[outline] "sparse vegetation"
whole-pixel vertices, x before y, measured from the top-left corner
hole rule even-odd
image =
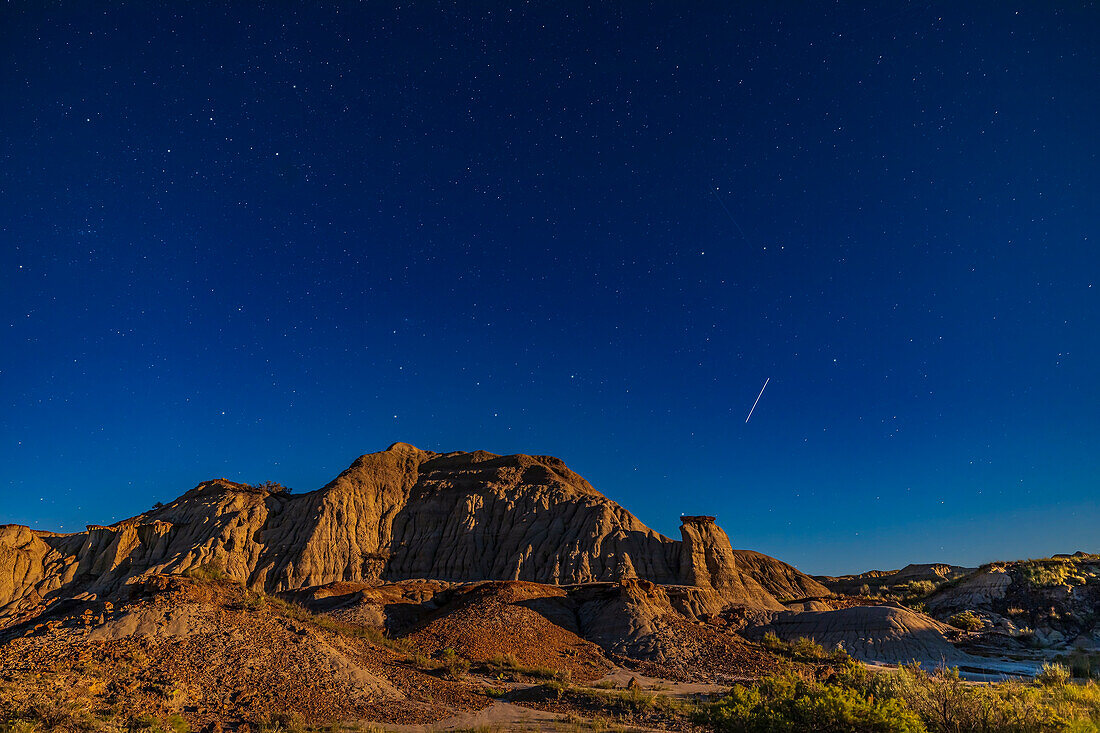
[[[438,670],[443,666],[441,661],[429,657],[421,653],[417,652],[410,655],[407,660],[410,663],[418,670],[426,672],[434,672]]]
[[[792,641],[783,641],[773,632],[767,632],[762,639],[763,646],[772,653],[797,661],[809,663],[831,662],[835,663],[848,661],[850,657],[843,649],[826,650],[822,645],[807,637],[800,637]]]
[[[1040,587],[1054,587],[1066,585],[1082,585],[1086,583],[1086,578],[1081,575],[1077,563],[1067,559],[1038,559],[1019,563],[1018,568],[1023,580],[1031,586]]]
[[[265,602],[278,612],[284,616],[309,625],[344,636],[365,639],[376,645],[391,649],[403,653],[408,651],[408,645],[403,641],[387,637],[379,628],[350,624],[333,619],[327,616],[313,613],[299,604],[274,596],[264,596]]]
[[[293,490],[277,482],[271,481],[265,481],[260,483],[252,485],[251,488],[265,492],[269,494],[291,494]]]
[[[190,726],[184,718],[177,714],[171,714],[167,720],[167,729],[173,733],[190,733],[191,729]]]
[[[496,655],[482,665],[484,670],[500,679],[507,677],[524,679],[568,681],[571,677],[568,670],[557,670],[540,666],[526,666],[521,664],[513,654]]]

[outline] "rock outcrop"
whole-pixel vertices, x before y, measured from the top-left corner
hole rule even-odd
[[[787,641],[803,637],[812,639],[827,649],[840,648],[860,660],[900,664],[919,660],[929,666],[944,663],[959,664],[970,660],[969,656],[957,650],[948,638],[955,630],[928,617],[905,608],[889,606],[866,606],[819,612],[811,611],[781,614],[765,625],[744,631],[750,637],[760,638],[768,631]]]
[[[252,588],[278,592],[345,582],[377,582],[421,578],[463,582],[483,580],[529,581],[557,585],[640,579],[662,585],[689,585],[700,589],[691,596],[700,613],[714,613],[731,603],[780,611],[779,600],[824,594],[821,585],[791,567],[764,555],[734,550],[712,517],[684,517],[680,542],[653,531],[554,457],[521,455],[501,456],[485,452],[437,454],[398,442],[385,451],[362,456],[334,480],[317,491],[299,495],[217,479],[200,484],[171,503],[107,527],[90,526],[86,532],[62,535],[12,525],[0,527],[0,625],[8,625],[25,613],[64,598],[115,593],[135,579],[155,574],[221,573]]]

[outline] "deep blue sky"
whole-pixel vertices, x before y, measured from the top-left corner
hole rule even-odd
[[[1099,233],[1100,9],[1093,3],[637,3],[492,5],[487,3],[388,8],[381,3],[289,10],[289,4],[125,3],[92,12],[90,4],[15,2],[0,8],[0,521],[69,531],[130,516],[212,477],[280,481],[302,492],[321,486],[358,456],[402,439],[427,449],[555,454],[654,528],[678,538],[679,513],[715,513],[737,547],[760,549],[813,572],[844,572],[930,561],[969,563],[1100,547]],[[745,417],[766,378],[771,381],[749,423]]]

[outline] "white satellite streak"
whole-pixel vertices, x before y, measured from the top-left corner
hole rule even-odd
[[[766,387],[770,381],[770,377],[768,377],[765,382],[760,391],[757,398],[749,412],[744,423],[748,423],[751,416],[761,397]]]

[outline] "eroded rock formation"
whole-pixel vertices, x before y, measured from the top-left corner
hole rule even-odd
[[[684,517],[681,542],[670,539],[649,528],[554,457],[521,455],[501,456],[485,452],[436,454],[400,442],[381,452],[362,456],[323,489],[294,496],[219,479],[202,483],[173,502],[108,527],[90,526],[86,532],[62,535],[12,525],[0,527],[0,621],[6,623],[42,605],[83,594],[114,594],[136,579],[156,573],[176,574],[213,567],[250,587],[280,592],[337,583],[427,578],[450,581],[511,580],[563,585],[639,579],[662,585],[689,585],[700,589],[691,596],[700,612],[713,613],[730,603],[769,609],[782,608],[777,600],[825,594],[821,586],[792,567],[756,553],[735,552],[713,517]]]

